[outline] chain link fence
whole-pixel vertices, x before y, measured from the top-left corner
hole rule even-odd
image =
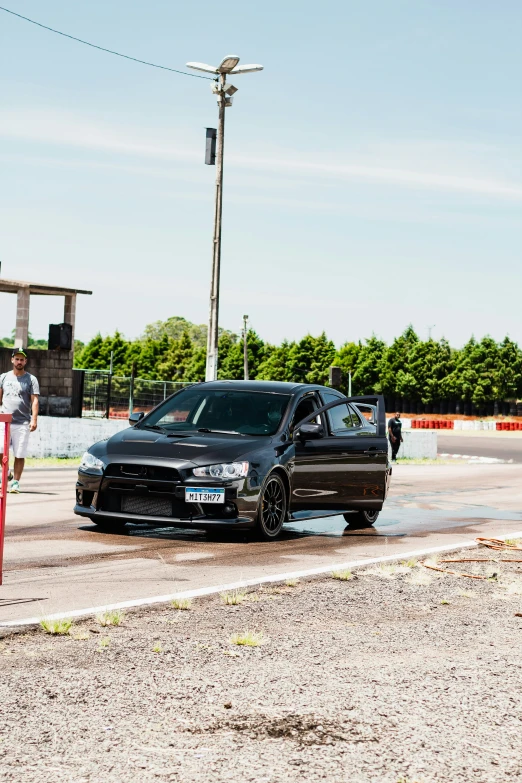
[[[126,418],[134,411],[141,411],[148,412],[176,391],[191,384],[187,382],[159,381],[112,375],[108,372],[84,370],[75,370],[78,399],[77,409],[81,416],[87,418]]]

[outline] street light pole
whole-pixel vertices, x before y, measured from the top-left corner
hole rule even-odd
[[[215,206],[214,223],[213,250],[210,302],[209,324],[207,342],[206,372],[205,377],[207,381],[217,379],[218,351],[218,345],[219,335],[218,331],[221,247],[222,207],[223,179],[224,147],[225,101],[225,95],[223,88],[225,81],[224,73],[219,75],[218,108],[218,117],[216,165]]]
[[[243,334],[243,342],[244,364],[244,380],[249,380],[248,354],[248,344],[247,340],[248,336],[248,329],[247,325],[248,321],[248,315],[244,315],[243,318],[244,323]]]
[[[232,95],[237,92],[237,88],[225,81],[228,74],[236,75],[263,70],[263,65],[239,65],[239,58],[235,55],[229,55],[222,60],[221,64],[217,67],[203,63],[195,62],[187,63],[187,67],[216,75],[216,80],[212,86],[212,92],[217,95],[218,108],[217,151],[215,163],[217,168],[216,174],[213,251],[211,283],[209,324],[207,342],[207,351],[205,381],[216,380],[218,365],[219,311],[222,217],[224,146],[224,130],[225,108],[232,105]],[[211,159],[210,164],[215,162]]]

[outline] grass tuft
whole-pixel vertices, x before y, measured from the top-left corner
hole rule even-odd
[[[285,581],[285,585],[288,587],[292,588],[297,586],[299,583],[299,579],[295,579],[288,579]]]
[[[183,610],[187,611],[191,609],[192,601],[188,598],[174,598],[171,602],[171,606],[175,609],[182,611]]]
[[[416,558],[411,558],[409,559],[401,562],[401,566],[409,568],[414,568],[417,566],[418,562]]]
[[[101,649],[105,649],[109,647],[110,643],[110,638],[108,637],[104,637],[100,639],[99,644],[99,648]]]
[[[241,646],[257,647],[264,643],[265,639],[263,632],[250,631],[246,631],[242,633],[236,633],[231,636],[229,640],[230,643]]]
[[[88,632],[84,631],[79,631],[75,633],[70,633],[71,638],[75,641],[85,641],[89,639],[90,639],[90,635]]]
[[[504,543],[509,546],[517,546],[521,544],[522,543],[522,539],[518,538],[508,538],[506,539],[505,539]]]
[[[115,609],[113,610],[106,610],[96,615],[96,620],[102,627],[115,626],[119,626],[122,624],[125,614],[122,610]]]
[[[332,578],[337,580],[344,581],[348,581],[353,579],[353,575],[351,571],[346,569],[347,570],[336,570],[331,573]]]
[[[440,605],[450,605],[450,601],[446,599],[442,599],[440,603],[442,604]]]
[[[40,625],[45,632],[51,635],[64,635],[69,634],[70,629],[72,628],[73,622],[70,618],[53,619],[49,618],[42,618],[40,621]]]
[[[425,586],[431,584],[432,578],[427,572],[423,571],[416,571],[412,573],[410,578],[406,580],[408,584],[416,586]]]
[[[160,643],[159,642],[155,644],[153,648],[153,652],[158,654],[163,652],[163,649]]]
[[[236,590],[228,592],[221,593],[220,596],[222,600],[225,605],[238,605],[244,602],[247,596],[247,591],[243,589],[236,589]]]

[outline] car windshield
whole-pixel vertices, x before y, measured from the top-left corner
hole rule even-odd
[[[145,428],[149,427],[160,428],[168,432],[211,432],[256,435],[273,435],[277,430],[290,400],[291,395],[241,390],[211,390],[199,386],[185,389],[166,401],[148,416],[139,426]]]

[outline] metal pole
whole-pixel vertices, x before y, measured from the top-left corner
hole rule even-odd
[[[217,380],[218,352],[218,338],[219,298],[220,276],[221,245],[222,206],[223,170],[224,141],[225,99],[223,88],[225,81],[225,74],[220,74],[219,78],[220,90],[217,94],[218,98],[218,123],[217,136],[216,173],[215,206],[212,270],[209,323],[207,345],[206,372],[206,381]]]
[[[248,315],[244,315],[243,318],[244,323],[243,336],[243,341],[244,363],[244,379],[249,381],[248,353],[248,348],[247,344],[248,330],[247,324],[248,320]]]
[[[348,397],[351,397],[352,395],[352,378],[351,371],[349,371],[348,374]]]
[[[129,388],[129,415],[133,413],[134,403],[134,389],[135,367],[134,361],[131,366],[131,372]]]
[[[8,490],[8,473],[9,459],[10,437],[10,427],[12,419],[12,414],[0,414],[0,420],[4,425],[4,438],[2,458],[1,471],[0,506],[0,585],[2,584],[3,558],[4,542],[5,528],[6,504],[6,498]]]
[[[110,356],[110,366],[109,375],[107,381],[107,389],[106,412],[106,418],[109,419],[110,417],[110,412],[111,390],[113,370],[113,356],[115,352],[111,351]]]

